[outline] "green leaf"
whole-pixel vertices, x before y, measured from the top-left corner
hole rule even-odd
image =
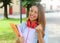
[[[26,6],[26,5],[28,1],[23,1],[22,4],[23,7]]]
[[[22,0],[22,6],[25,7],[29,4],[31,4],[29,5],[33,4],[37,2],[40,2],[42,0]]]
[[[3,0],[0,0],[1,3]]]

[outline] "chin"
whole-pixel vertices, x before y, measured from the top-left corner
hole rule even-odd
[[[34,21],[36,19],[30,18],[31,21]]]

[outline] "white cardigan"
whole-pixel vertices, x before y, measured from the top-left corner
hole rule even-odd
[[[31,29],[30,27],[27,27],[27,23],[25,23],[27,22],[23,23],[19,25],[18,24],[18,29],[20,33],[24,38],[25,42],[24,40],[24,43],[37,43],[37,33],[35,29]],[[47,30],[48,31],[46,27],[45,32],[45,36],[44,37],[45,43],[48,43],[47,32],[48,34]]]

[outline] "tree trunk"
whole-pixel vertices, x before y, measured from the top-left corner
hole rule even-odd
[[[28,4],[27,7],[27,12],[26,17],[28,17],[29,13],[29,9],[31,6],[31,4]]]
[[[27,12],[26,16],[28,17],[29,13],[29,8],[27,6]]]
[[[8,20],[7,8],[7,4],[4,3],[4,18],[7,18]]]

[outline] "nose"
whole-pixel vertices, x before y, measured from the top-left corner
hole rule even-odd
[[[31,12],[32,16],[34,13],[35,12]]]

